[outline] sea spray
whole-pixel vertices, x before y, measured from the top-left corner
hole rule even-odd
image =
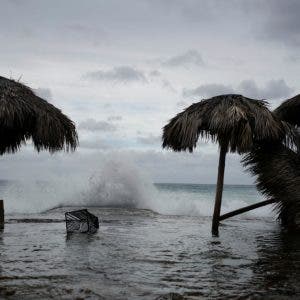
[[[144,208],[151,208],[151,203],[155,193],[155,188],[150,179],[146,174],[135,165],[132,161],[119,158],[113,159],[104,164],[100,172],[95,172],[89,179],[89,188],[84,197],[85,202],[87,205],[91,205],[111,207]]]
[[[172,215],[211,216],[213,208],[215,189],[215,185],[157,184],[153,184],[151,179],[145,170],[138,167],[129,156],[110,155],[99,165],[95,163],[94,169],[89,167],[89,176],[74,172],[68,176],[60,176],[49,173],[46,180],[27,179],[6,183],[0,187],[1,198],[5,199],[5,205],[6,213],[34,213],[48,210],[58,206],[89,206],[150,209],[158,213]],[[262,198],[253,186],[224,186],[222,212],[227,212],[261,200]],[[271,209],[268,207],[250,212],[244,216],[269,216]]]
[[[44,211],[59,206],[88,206],[146,208],[151,209],[151,201],[156,190],[149,177],[140,169],[136,166],[128,156],[114,155],[110,155],[110,157],[105,157],[101,163],[96,162],[93,169],[87,164],[90,175],[85,175],[89,172],[80,173],[74,172],[66,176],[61,176],[57,175],[57,169],[54,175],[50,172],[40,180],[37,178],[27,178],[15,181],[2,182],[0,188],[1,196],[5,201],[5,208],[7,213],[35,213]]]
[[[42,181],[27,179],[7,182],[0,190],[1,194],[1,198],[3,198],[5,203],[5,209],[6,213],[39,213],[53,208],[57,206],[79,204],[82,198],[82,194],[84,186],[82,182],[75,183],[73,178],[69,179],[56,177],[50,180]]]

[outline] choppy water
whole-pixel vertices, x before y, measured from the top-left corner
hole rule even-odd
[[[140,208],[146,202],[131,201],[128,193],[122,205],[112,201],[112,194],[103,202],[103,195],[99,195],[98,203],[94,194],[93,206],[88,209],[101,219],[100,231],[93,235],[80,234],[66,235],[63,213],[75,207],[62,207],[49,210],[45,212],[22,213],[10,206],[4,231],[0,233],[0,297],[12,299],[171,299],[171,293],[177,293],[178,299],[276,299],[280,298],[291,299],[300,297],[300,240],[297,234],[288,234],[282,231],[269,209],[224,221],[220,229],[220,238],[212,237],[210,233],[211,218],[207,216],[211,213],[214,191],[214,186],[206,185],[177,185],[167,184],[154,187],[152,197],[157,197],[151,204],[152,208],[157,206],[157,211]],[[224,210],[259,200],[255,188],[250,186],[226,186],[224,196]],[[107,199],[111,199],[113,208],[100,207],[95,205],[108,205]],[[4,188],[8,184],[2,184],[2,192],[7,194]],[[12,187],[8,190],[14,195]],[[89,196],[86,201],[91,204]]]

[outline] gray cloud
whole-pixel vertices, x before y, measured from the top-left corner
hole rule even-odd
[[[266,82],[264,86],[259,87],[253,79],[241,81],[235,89],[231,85],[215,84],[205,84],[200,86],[193,89],[183,89],[182,93],[184,97],[198,97],[202,98],[215,96],[221,94],[229,94],[231,93],[242,94],[247,97],[261,99],[276,99],[288,97],[292,94],[293,88],[289,87],[286,82],[282,79],[274,80],[270,80]]]
[[[103,29],[98,26],[90,26],[84,25],[80,23],[74,23],[66,25],[66,29],[69,33],[67,35],[68,39],[72,39],[75,41],[86,41],[90,42],[93,46],[97,46],[108,42],[108,39],[107,34]]]
[[[145,145],[157,145],[161,143],[161,136],[155,136],[152,134],[150,134],[146,136],[141,136],[137,137],[137,142],[138,142]]]
[[[172,92],[176,93],[176,90],[173,86],[170,81],[166,79],[162,79],[161,82],[161,86],[166,89]]]
[[[80,148],[90,149],[101,150],[106,150],[111,148],[110,146],[101,140],[97,139],[92,140],[84,139],[80,139]]]
[[[89,118],[79,124],[78,128],[81,129],[89,131],[99,131],[108,132],[112,132],[117,130],[117,128],[114,124],[104,121],[96,121],[95,119]]]
[[[300,60],[300,55],[298,54],[295,55],[294,53],[293,55],[289,55],[285,57],[286,62],[295,64],[299,62]]]
[[[113,116],[109,116],[107,119],[107,121],[110,121],[108,122],[113,121],[120,121],[124,118],[120,115],[111,115]]]
[[[164,88],[172,92],[176,92],[175,88],[173,86],[169,80],[165,78],[161,77],[163,76],[161,72],[158,70],[153,70],[149,72],[148,75],[151,82],[156,82],[160,84],[162,88]]]
[[[35,94],[40,97],[46,100],[51,100],[52,98],[52,93],[50,89],[48,88],[36,88],[38,89],[34,89]]]
[[[183,101],[179,101],[175,104],[180,107],[187,106],[187,102]]]
[[[204,63],[201,54],[196,50],[190,50],[180,55],[172,57],[162,62],[162,66],[171,67],[183,67],[196,66],[200,66],[204,65]]]
[[[157,70],[151,70],[153,71],[149,72],[149,76],[152,77],[157,77],[161,76],[161,72]]]
[[[298,74],[299,52],[295,46],[299,45],[299,1],[293,0],[247,0],[243,1],[193,0],[184,1],[174,0],[141,0],[123,1],[72,0],[72,5],[67,1],[6,0],[1,2],[0,19],[0,36],[1,74],[8,77],[12,74],[17,78],[22,74],[29,86],[45,87],[50,86],[59,107],[75,121],[89,119],[92,115],[100,124],[85,126],[95,132],[80,131],[82,146],[74,154],[49,156],[45,153],[38,155],[31,154],[30,159],[18,154],[2,156],[3,177],[28,176],[36,166],[37,178],[51,169],[66,170],[66,175],[72,170],[78,174],[80,170],[96,166],[94,157],[86,164],[85,149],[105,149],[106,144],[116,149],[137,148],[136,152],[127,152],[141,162],[143,168],[153,173],[155,181],[215,182],[215,174],[206,174],[217,171],[217,152],[206,147],[207,152],[212,151],[216,156],[197,154],[191,156],[166,152],[142,152],[147,148],[159,148],[137,143],[136,137],[132,133],[140,129],[145,142],[150,142],[145,132],[152,132],[156,136],[165,122],[181,108],[176,107],[179,97],[168,92],[168,79],[177,90],[186,87],[187,96],[200,98],[233,91],[250,97],[267,98],[288,95],[292,86],[299,90]],[[113,115],[122,115],[130,122],[122,122],[122,131],[127,137],[110,136],[111,125],[118,125],[118,121],[108,118]],[[240,173],[230,159],[226,180],[240,183]],[[142,83],[146,81],[150,83],[124,89],[111,83]],[[88,141],[99,133],[106,138],[102,141]],[[89,73],[90,79],[82,82],[82,75],[88,71],[101,71]],[[177,104],[186,106],[194,99],[188,98]],[[203,59],[211,68],[202,71]],[[129,66],[126,72],[112,66]],[[198,84],[202,87],[197,90],[196,78],[206,81]],[[255,78],[254,82],[250,80],[239,83],[242,78]],[[269,78],[284,79],[266,83]],[[97,153],[99,163],[103,157]],[[157,56],[159,60],[148,62]],[[64,157],[56,163],[56,157]],[[222,83],[208,85],[202,83]],[[41,96],[50,96],[42,92]],[[186,49],[196,49],[191,52]]]
[[[264,8],[268,13],[264,19],[264,20],[259,37],[266,38],[279,42],[285,45],[288,44],[295,46],[300,46],[300,3],[298,0],[280,1],[281,0],[273,1],[268,0],[264,4]]]
[[[297,0],[290,0],[286,1],[278,0],[253,0],[249,1],[188,1],[183,4],[178,1],[174,1],[174,3],[167,2],[169,10],[173,8],[180,12],[187,22],[194,22],[195,26],[208,23],[210,27],[213,22],[216,30],[213,33],[219,32],[227,36],[230,34],[235,34],[242,29],[244,34],[248,39],[253,37],[263,41],[265,43],[266,39],[275,41],[285,46],[300,46],[300,2]]]
[[[205,84],[197,87],[193,89],[183,89],[183,96],[186,97],[210,97],[215,96],[221,94],[227,94],[234,93],[234,91],[232,87],[221,84]]]
[[[84,78],[92,80],[107,81],[118,82],[122,83],[137,82],[147,82],[147,80],[143,72],[135,68],[128,66],[118,66],[120,67],[115,67],[109,70],[101,70],[89,72],[84,75]]]
[[[83,149],[70,155],[63,153],[52,155],[46,152],[37,153],[24,149],[16,154],[3,156],[1,161],[2,169],[0,176],[1,179],[21,179],[28,178],[28,173],[32,181],[44,179],[47,180],[63,176],[68,176],[75,175],[84,180],[100,169],[103,161],[119,158],[125,161],[134,161],[138,167],[146,173],[155,182],[174,182],[215,183],[216,181],[218,162],[218,152],[216,147],[214,154],[206,154],[199,152],[193,154],[185,153],[176,153],[169,151],[142,151],[126,150],[118,151],[107,148],[100,140],[94,143],[83,141],[80,148],[95,150],[88,153]],[[240,163],[240,156],[236,155],[228,155],[226,172],[225,183],[229,183],[250,184],[252,180],[249,175],[243,174],[243,169]]]
[[[276,80],[271,80],[267,82],[266,82],[265,86],[259,88],[254,80],[245,80],[240,83],[237,89],[239,91],[246,96],[255,98],[260,99],[260,98],[269,99],[275,99],[289,97],[293,91],[293,89],[287,85],[285,81],[283,79],[280,79]]]
[[[215,183],[217,174],[218,154],[217,147],[216,152],[211,154],[204,154],[200,152],[192,154],[184,152],[176,153],[168,151],[155,151],[151,150],[144,152],[135,152],[131,154],[137,164],[149,173],[155,182],[177,182],[181,183],[185,182],[204,183]],[[248,184],[252,182],[252,180],[249,175],[243,174],[243,169],[240,163],[240,156],[236,155],[228,155],[227,160],[228,167],[225,179],[226,183],[230,183],[239,182],[239,184]]]
[[[104,81],[111,82],[116,82],[126,84],[124,83],[137,82],[146,83],[153,82],[158,84],[162,87],[167,89],[173,92],[176,92],[169,80],[163,78],[161,72],[157,70],[153,70],[148,73],[145,71],[141,70],[128,66],[121,66],[119,67],[115,67],[109,70],[103,71],[105,70],[100,70],[86,73],[83,77],[84,79]]]

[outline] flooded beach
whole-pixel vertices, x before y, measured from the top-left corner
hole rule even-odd
[[[187,0],[73,1],[2,0],[0,12],[0,203],[0,300],[79,300],[88,299],[111,300],[225,300],[230,299],[253,300],[300,300],[300,88],[299,77],[300,55],[300,0],[258,0]]]
[[[207,217],[159,214],[147,209],[89,207],[89,211],[101,218],[100,229],[96,234],[66,234],[63,212],[78,208],[70,207],[61,207],[37,214],[10,214],[7,218],[4,231],[0,235],[0,294],[2,298],[17,299],[171,299],[171,292],[184,299],[199,299],[203,298],[216,299],[298,299],[300,291],[299,285],[300,271],[300,240],[298,234],[287,234],[282,231],[278,223],[271,217],[242,217],[222,222],[220,237],[212,237],[210,231],[211,219]]]

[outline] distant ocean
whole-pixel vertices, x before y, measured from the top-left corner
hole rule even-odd
[[[42,212],[58,206],[71,205],[87,205],[107,207],[118,207],[141,208],[150,209],[158,213],[169,215],[211,216],[213,207],[216,188],[214,184],[205,184],[151,183],[138,180],[130,180],[122,178],[112,179],[109,181],[102,179],[96,182],[93,177],[88,183],[84,182],[71,182],[59,180],[53,181],[0,181],[0,197],[4,199],[7,213],[29,213]],[[224,184],[222,212],[233,210],[262,200],[263,198],[257,191],[255,186],[251,185],[228,185]],[[272,215],[271,209],[265,207],[253,212],[249,212],[248,215],[261,216],[268,216]]]

